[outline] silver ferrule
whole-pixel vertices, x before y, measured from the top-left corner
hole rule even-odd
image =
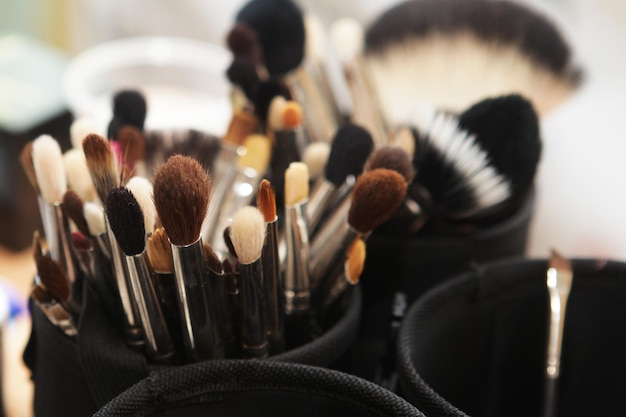
[[[249,264],[239,264],[239,290],[242,312],[241,339],[243,356],[247,358],[264,358],[268,356],[268,348],[265,317],[265,300],[263,290],[263,269],[261,259],[260,258]]]
[[[193,361],[221,357],[218,347],[216,328],[212,319],[212,314],[208,300],[212,297],[208,280],[208,272],[204,260],[202,239],[198,239],[195,243],[185,246],[171,244],[178,299],[179,310],[183,328],[183,340],[188,360]]]
[[[70,285],[73,285],[76,279],[76,266],[72,254],[70,239],[70,232],[69,223],[65,215],[64,215],[61,203],[45,205],[45,222],[46,226],[45,229],[46,237],[51,258],[59,264],[66,275]]]
[[[311,235],[319,223],[336,190],[335,185],[326,179],[321,179],[316,185],[310,194],[308,203],[306,207],[306,217],[309,235]]]
[[[166,362],[174,355],[174,349],[171,337],[153,284],[152,279],[147,263],[145,259],[144,253],[125,257],[132,293],[138,309],[141,320],[145,343],[146,352],[148,356],[158,362]]]
[[[571,271],[562,270],[552,267],[547,270],[547,277],[546,281],[549,295],[550,317],[547,352],[546,365],[546,377],[550,379],[558,379],[560,372],[560,362],[567,301],[569,296],[573,276]]]
[[[306,201],[292,206],[286,206],[285,215],[285,228],[286,256],[284,282],[285,302],[285,311],[287,315],[295,314],[307,311],[310,307],[309,264],[309,246],[307,226],[305,219],[305,213]]]
[[[111,250],[111,257],[113,261],[113,270],[115,279],[117,286],[117,290],[121,303],[123,311],[122,317],[123,319],[123,325],[127,343],[134,346],[141,346],[144,342],[141,327],[141,321],[137,306],[132,297],[132,291],[129,282],[128,273],[125,260],[125,255],[120,249],[112,230],[107,216],[105,216],[105,221],[107,233]]]
[[[65,308],[62,304],[55,301],[50,297],[50,298],[42,300],[33,297],[34,301],[51,323],[66,335],[72,337],[77,335],[77,327],[72,316]]]

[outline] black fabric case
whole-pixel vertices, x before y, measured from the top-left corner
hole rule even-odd
[[[547,260],[510,260],[488,263],[439,286],[421,297],[410,309],[401,327],[398,345],[398,367],[403,395],[429,417],[470,415],[476,417],[515,416],[538,416],[541,409],[549,311],[546,284]],[[558,390],[557,416],[577,417],[621,415],[623,394],[626,390],[626,381],[621,373],[626,367],[625,345],[626,341],[626,264],[620,262],[583,259],[573,261],[574,279],[567,306],[564,332],[560,382]]]

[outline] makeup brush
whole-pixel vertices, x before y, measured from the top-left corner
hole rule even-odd
[[[85,137],[82,145],[90,175],[99,198],[101,202],[105,202],[109,191],[119,185],[118,169],[114,155],[107,140],[96,134],[90,134]]]
[[[256,32],[245,24],[240,22],[239,23],[235,23],[226,36],[226,43],[228,48],[236,58],[244,58],[256,66],[263,64],[263,50]]]
[[[63,197],[62,204],[65,215],[70,219],[81,233],[86,236],[90,236],[90,231],[83,210],[84,203],[75,191],[70,189],[66,191]]]
[[[125,186],[133,195],[142,211],[144,222],[144,229],[147,235],[151,235],[155,228],[156,220],[156,210],[153,197],[153,186],[149,179],[139,176],[134,176],[129,180]]]
[[[70,137],[72,148],[78,149],[82,149],[82,143],[85,137],[89,134],[95,133],[96,134],[101,134],[100,130],[97,123],[95,119],[89,116],[82,116],[75,119],[70,126]]]
[[[281,353],[284,349],[284,297],[281,274],[281,267],[279,253],[279,239],[278,220],[275,195],[270,182],[264,179],[260,184],[257,196],[257,206],[263,215],[266,226],[266,234],[262,252],[263,284],[266,312],[265,316],[268,338],[271,353]]]
[[[67,188],[67,181],[65,175],[61,150],[57,141],[48,135],[42,135],[33,141],[32,152],[33,166],[39,188],[44,204],[45,215],[42,219],[49,250],[52,258],[58,262],[71,286],[76,282],[77,274],[75,260],[72,256],[71,245],[69,239],[70,233],[68,220],[63,212],[62,204],[63,196]]]
[[[152,279],[145,256],[146,238],[142,208],[129,190],[123,187],[118,187],[110,191],[106,201],[106,211],[111,228],[120,247],[125,255],[125,260],[134,301],[137,305],[144,337],[146,354],[151,359],[159,363],[169,363],[174,353],[174,346],[153,284]]]
[[[406,117],[406,111],[419,102],[431,102],[438,108],[459,112],[481,98],[513,93],[519,93],[528,97],[542,117],[562,103],[579,85],[581,74],[574,64],[570,48],[554,23],[541,14],[522,4],[510,1],[479,1],[459,2],[452,0],[408,0],[395,5],[379,16],[367,29],[364,59],[386,120],[392,125]]]
[[[284,278],[285,304],[285,311],[287,315],[300,315],[308,312],[310,305],[309,269],[309,240],[305,214],[305,209],[309,194],[309,185],[308,170],[305,164],[300,162],[292,162],[285,172],[285,230],[286,256]]]
[[[549,260],[546,281],[549,297],[550,316],[549,323],[548,340],[546,352],[546,361],[542,417],[552,417],[556,415],[558,400],[558,383],[560,375],[560,364],[563,340],[563,334],[565,323],[567,303],[571,289],[573,278],[573,271],[571,262],[556,251],[552,249]]]
[[[254,92],[261,80],[253,63],[244,57],[235,57],[229,66],[226,71],[226,76],[233,87],[231,94],[231,105],[234,111],[237,111],[245,108],[253,97]]]
[[[68,187],[74,191],[84,201],[95,201],[98,199],[96,191],[88,169],[85,156],[82,148],[73,148],[63,153],[63,162],[65,173],[67,179]]]
[[[107,134],[109,138],[116,138],[118,129],[122,126],[128,124],[133,126],[140,130],[144,130],[144,125],[147,113],[147,103],[145,97],[140,91],[134,90],[120,90],[114,94],[112,106],[113,118],[109,124]]]
[[[208,209],[211,192],[211,178],[196,160],[186,156],[174,155],[168,159],[166,163],[157,169],[153,179],[155,204],[159,218],[169,237],[172,251],[177,286],[180,314],[182,323],[186,356],[189,361],[222,357],[217,341],[217,331],[207,295],[208,286],[208,278],[204,260],[202,240],[200,236],[202,225]]]
[[[377,227],[390,217],[405,198],[407,187],[404,177],[395,171],[381,168],[364,173],[358,178],[353,189],[350,200],[345,200],[341,205],[349,207],[347,215],[345,209],[340,208],[324,223],[312,242],[310,253],[310,275],[312,288],[316,288],[320,282],[337,264],[339,260],[356,237],[361,236],[365,238]]]
[[[266,227],[264,218],[257,208],[249,206],[241,209],[234,214],[230,230],[231,239],[238,256],[239,266],[239,290],[241,299],[242,317],[242,324],[241,339],[243,356],[247,358],[264,358],[268,356],[268,348],[265,318],[266,310],[263,287],[263,271],[261,256],[266,234]]]
[[[307,145],[302,155],[302,161],[307,165],[309,172],[309,177],[315,186],[318,180],[321,180],[324,174],[326,165],[330,152],[330,146],[328,142],[313,142]]]
[[[269,78],[258,83],[253,91],[251,102],[253,103],[254,114],[258,117],[262,132],[268,128],[268,122],[269,110],[273,99],[278,96],[281,96],[288,100],[292,98],[291,94],[284,81],[278,78]]]
[[[35,285],[32,289],[30,295],[36,304],[45,315],[51,323],[69,337],[73,337],[77,335],[77,326],[72,316],[45,288],[40,285]]]
[[[96,245],[106,257],[107,259],[111,260],[111,249],[108,237],[106,231],[106,223],[103,209],[98,203],[86,202],[83,205],[83,214],[88,226],[89,235],[95,240]]]
[[[362,127],[352,124],[346,124],[337,131],[331,143],[330,153],[325,168],[324,179],[316,185],[311,194],[306,210],[306,216],[310,233],[314,232],[327,208],[336,197],[346,193],[346,190],[339,190],[343,187],[349,191],[350,187],[345,185],[349,177],[356,177],[361,173],[366,160],[374,148],[374,142],[369,132]]]
[[[69,313],[76,317],[80,314],[81,306],[72,296],[72,289],[62,268],[58,263],[48,256],[41,256],[36,261],[36,269],[41,283],[52,298],[62,305]]]
[[[132,172],[137,176],[146,176],[147,173],[143,161],[145,153],[145,139],[141,130],[134,126],[130,125],[122,125],[117,132],[115,139],[119,145],[123,163]]]

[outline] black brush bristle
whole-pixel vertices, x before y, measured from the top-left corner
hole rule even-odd
[[[229,49],[232,52],[236,59],[244,59],[251,62],[253,66],[263,64],[263,51],[257,33],[253,30],[243,23],[236,23],[232,28],[227,35],[226,42]]]
[[[141,130],[143,130],[147,112],[147,104],[145,98],[141,92],[134,90],[121,90],[114,95],[113,100],[113,117],[118,119],[127,124],[132,125]]]
[[[304,21],[302,12],[296,4],[289,0],[251,0],[237,14],[236,21],[244,24],[256,32],[259,38],[263,52],[265,64],[270,75],[283,75],[299,66],[304,57],[305,35]]]
[[[531,103],[520,95],[508,95],[500,97],[485,99],[472,106],[460,115],[459,120],[460,127],[475,134],[477,142],[489,155],[491,164],[501,173],[511,180],[513,194],[530,186],[534,180],[541,155],[542,147],[538,117]]]
[[[284,96],[288,101],[291,97],[288,89],[279,79],[271,78],[256,84],[256,88],[252,89],[252,101],[254,104],[254,109],[255,113],[264,126],[267,122],[267,118],[271,101],[277,96]]]
[[[371,135],[369,131],[357,125],[351,124],[346,124],[338,129],[332,141],[331,148],[327,163],[325,167],[325,175],[326,179],[335,185],[340,186],[346,179],[350,175],[357,176],[362,172],[366,161],[374,149],[374,143]]]
[[[146,243],[144,221],[143,214],[140,206],[135,198],[129,190],[124,187],[117,187],[110,191],[106,200],[106,212],[111,228],[120,247],[125,254],[129,256],[138,255],[144,251]]]
[[[248,59],[244,57],[236,57],[232,62],[226,72],[227,77],[232,84],[240,87],[243,91],[248,99],[253,98],[253,93],[258,86],[260,79],[253,63]]]

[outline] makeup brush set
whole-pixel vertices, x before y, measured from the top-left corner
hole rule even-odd
[[[517,330],[498,324],[502,313],[524,327],[524,309],[491,308],[491,291],[503,289],[502,300],[524,298],[523,293],[507,293],[523,283],[516,270],[533,264],[532,284],[535,298],[561,293],[531,260],[499,260],[491,275],[492,260],[524,256],[534,201],[535,177],[542,153],[541,118],[567,99],[582,79],[567,44],[550,20],[519,4],[506,1],[408,0],[379,15],[366,29],[348,17],[326,25],[289,0],[251,0],[240,9],[225,40],[233,59],[225,74],[231,84],[232,119],[221,137],[205,132],[152,130],[143,125],[150,108],[140,90],[126,89],[114,93],[111,119],[104,133],[86,118],[76,118],[71,131],[73,148],[63,153],[54,139],[44,135],[26,145],[20,159],[38,195],[45,236],[35,234],[33,248],[38,272],[31,295],[34,327],[25,358],[35,380],[35,411],[38,416],[91,414],[135,383],[142,381],[100,411],[101,415],[130,415],[129,403],[140,396],[146,401],[145,415],[190,404],[215,406],[227,397],[254,401],[254,393],[278,392],[288,385],[305,396],[320,386],[298,386],[289,380],[316,371],[286,364],[249,364],[241,359],[293,362],[346,372],[361,392],[382,389],[382,396],[400,394],[427,415],[510,415],[505,401],[521,402],[532,395],[532,413],[544,397],[547,408],[562,401],[553,378],[540,375],[545,357],[513,365],[537,371],[527,385],[532,392],[504,397],[494,387],[515,354],[504,352],[501,365],[485,358]],[[557,375],[564,319],[552,310],[551,338],[533,335],[533,356],[548,349],[552,376]],[[266,385],[236,373],[239,366],[272,376]],[[441,319],[439,301],[448,307],[448,290],[470,301],[449,304],[454,313]],[[72,367],[72,382],[62,387],[50,374],[62,375],[61,364]],[[572,264],[554,255],[559,266],[545,269],[559,272],[561,285]],[[533,318],[546,320],[534,330],[547,334],[548,312],[536,307]],[[204,387],[177,400],[187,384],[185,374]],[[422,415],[410,405],[397,402],[394,415]],[[237,380],[227,395],[215,394],[216,385],[225,386]],[[498,341],[500,327],[508,329],[503,342]],[[517,348],[525,350],[524,339],[515,337]],[[156,398],[150,387],[165,394]]]

